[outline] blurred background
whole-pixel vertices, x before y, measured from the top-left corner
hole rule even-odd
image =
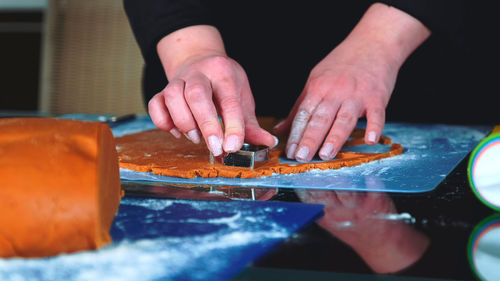
[[[36,111],[54,115],[69,113],[129,114],[146,112],[141,92],[142,72],[144,63],[124,11],[123,0],[0,0],[0,112]],[[431,36],[409,59],[401,69],[396,86],[387,110],[387,121],[472,124],[500,124],[500,107],[498,103],[498,44],[496,38],[498,25],[496,11],[488,1],[460,1],[464,6],[463,20],[455,37],[451,39],[441,35]],[[284,5],[281,1],[265,3],[266,10],[255,4],[254,10],[241,9],[243,4],[229,1],[214,1],[215,11],[225,12],[228,7],[240,12],[233,15],[215,15],[220,20],[224,37],[233,39],[225,42],[231,56],[247,67],[253,91],[268,93],[256,97],[258,114],[285,117],[296,99],[282,100],[275,97],[271,93],[282,92],[298,95],[312,66],[331,49],[331,39],[315,35],[308,30],[300,30],[306,19],[327,18],[339,29],[344,28],[346,34],[358,19],[342,10],[318,9],[315,4],[301,10],[304,19],[296,20],[293,13],[282,13]],[[262,33],[254,34],[254,30],[265,31],[268,36],[276,36],[284,30],[283,23],[291,23],[287,30],[293,33],[288,44],[312,56],[306,61],[291,60],[279,46],[262,50]],[[255,13],[278,21],[272,26],[266,25],[268,21],[255,21]],[[287,71],[282,81],[274,81],[274,70]],[[457,8],[454,1],[449,1],[450,8]],[[269,71],[271,75],[262,75],[262,71]],[[296,40],[302,36],[308,40]],[[451,49],[448,41],[453,42]],[[281,54],[281,60],[275,58]]]
[[[68,113],[104,113],[111,114],[146,113],[141,94],[141,82],[143,61],[124,12],[122,1],[112,0],[58,1],[44,0],[1,0],[0,5],[0,110],[7,112],[39,111],[53,115]]]

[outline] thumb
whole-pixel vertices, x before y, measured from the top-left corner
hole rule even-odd
[[[272,134],[261,128],[256,119],[247,122],[245,126],[245,142],[256,145],[264,145],[273,148],[277,146],[279,141],[277,137],[273,136]]]

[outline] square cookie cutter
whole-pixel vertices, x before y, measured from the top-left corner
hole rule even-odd
[[[235,152],[231,153],[224,154],[216,157],[210,152],[210,163],[212,164],[219,163],[226,166],[230,166],[243,167],[253,169],[261,164],[265,163],[269,158],[269,147],[261,145],[255,145],[244,143],[241,148],[241,149]]]

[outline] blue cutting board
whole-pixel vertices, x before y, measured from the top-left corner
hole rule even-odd
[[[404,153],[401,155],[364,164],[354,167],[323,171],[318,170],[297,174],[277,175],[252,179],[216,178],[196,178],[188,179],[154,175],[150,173],[142,173],[121,169],[121,178],[125,180],[208,185],[223,185],[253,187],[305,188],[339,190],[371,191],[413,193],[431,191],[444,179],[491,130],[493,126],[465,126],[434,124],[387,123],[382,133],[405,147]],[[156,128],[148,116],[140,116],[136,120],[114,127],[113,132],[116,137],[123,135]],[[348,149],[363,152],[381,152],[388,149],[380,145],[372,147],[366,145]],[[68,118],[91,120],[96,117],[89,115],[69,115]],[[364,127],[364,123],[359,123],[357,127]]]
[[[295,203],[260,201],[200,201],[134,198],[124,198],[111,230],[113,243],[97,251],[89,251],[44,258],[24,259],[20,258],[0,259],[0,280],[121,280],[227,280],[240,272],[243,268],[272,247],[287,238],[301,227],[322,215],[322,205]]]

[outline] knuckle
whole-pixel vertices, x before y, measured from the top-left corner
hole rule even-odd
[[[234,73],[233,64],[233,63],[230,58],[219,56],[212,58],[211,63],[213,68],[216,72],[220,79],[225,80],[230,80],[229,77],[232,77]]]
[[[218,125],[220,124],[216,121],[214,121],[210,119],[203,119],[198,122],[198,125],[202,131],[209,132],[216,131]]]
[[[338,138],[338,136],[332,131],[331,130],[325,139],[325,142],[328,142],[337,143],[335,142]]]
[[[152,118],[153,123],[159,128],[167,131],[173,128],[172,124],[171,124],[167,118],[163,117],[155,117],[157,118]]]
[[[321,77],[315,77],[317,78],[312,78],[309,82],[307,90],[314,95],[314,94],[323,95],[329,92],[331,86],[330,84],[325,78]]]
[[[149,111],[151,111],[155,109],[159,101],[158,94],[157,94],[152,98],[150,99],[148,103],[148,107]]]
[[[390,87],[384,83],[376,83],[373,88],[373,91],[378,95],[387,95],[388,92],[390,92]]]
[[[315,137],[309,134],[305,135],[304,136],[300,141],[300,145],[305,145],[311,147],[315,147],[317,145],[318,141]]]
[[[381,120],[368,120],[367,125],[367,130],[374,130],[380,131],[382,130],[384,126],[384,122]]]
[[[354,115],[350,112],[339,112],[337,116],[336,121],[342,124],[350,124],[354,122],[355,122],[356,119]]]
[[[358,116],[359,118],[359,114],[363,111],[364,105],[362,101],[356,98],[351,98],[346,100],[342,103],[341,108],[339,113],[346,114],[350,114],[354,116]]]
[[[301,110],[300,108],[296,115],[294,121],[294,123],[300,123],[307,122],[309,119],[311,115],[311,113],[307,110],[303,108]]]
[[[185,96],[186,99],[190,101],[196,101],[206,97],[209,92],[208,88],[204,85],[200,83],[194,83],[186,87]]]
[[[184,81],[183,81],[179,79],[176,79],[172,81],[165,87],[165,89],[169,89],[173,91],[180,92],[184,91],[183,90],[184,85]]]
[[[176,86],[172,86],[170,87],[166,87],[162,92],[162,93],[166,100],[167,99],[171,99],[175,97],[177,95],[178,91]]]
[[[385,119],[385,109],[381,107],[373,107],[375,108],[370,108],[369,113],[370,111],[370,117],[378,119]]]
[[[237,96],[225,96],[220,98],[220,102],[221,106],[226,107],[229,109],[234,108],[239,108],[240,106],[240,98]]]
[[[315,110],[317,106],[320,102],[322,98],[321,94],[317,92],[309,92],[307,96],[308,97],[304,99],[301,104],[300,109],[307,111],[311,116]]]
[[[325,126],[329,125],[331,119],[328,113],[324,112],[321,111],[314,114],[312,118],[310,123],[313,123],[317,124],[317,126]],[[310,124],[312,125],[314,124]]]
[[[192,126],[191,121],[187,118],[180,117],[178,116],[174,121],[175,126],[183,131],[188,131]]]
[[[326,141],[329,142],[336,144],[343,143],[344,140],[348,138],[346,138],[341,134],[340,134],[337,132],[331,134],[327,137]]]
[[[317,118],[313,118],[308,124],[308,128],[316,130],[321,129],[329,125],[325,118],[325,120],[321,120]]]
[[[367,126],[374,127],[383,127],[384,121],[380,119],[372,119],[374,118],[367,120]]]
[[[232,125],[230,126],[226,126],[225,129],[226,133],[231,134],[243,135],[245,130],[244,129],[242,126]]]
[[[230,67],[232,63],[230,59],[228,57],[220,56],[216,56],[211,59],[211,62],[215,67],[226,68]]]

